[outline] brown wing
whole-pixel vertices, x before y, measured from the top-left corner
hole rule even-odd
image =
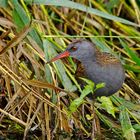
[[[96,59],[97,63],[98,63],[102,65],[112,64],[116,63],[114,64],[120,63],[120,61],[112,55],[108,53],[104,52],[100,52],[100,51],[96,49]]]

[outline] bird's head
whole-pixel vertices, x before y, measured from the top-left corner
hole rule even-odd
[[[57,57],[52,58],[49,62],[53,62],[59,59],[70,56],[80,61],[83,61],[90,58],[93,59],[95,54],[95,49],[94,44],[93,44],[90,42],[84,39],[79,39],[81,40],[76,40],[68,45],[67,49],[61,53],[56,56]]]

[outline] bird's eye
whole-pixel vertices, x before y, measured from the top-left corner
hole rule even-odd
[[[74,46],[72,47],[71,48],[72,51],[76,51],[77,49],[78,48]]]

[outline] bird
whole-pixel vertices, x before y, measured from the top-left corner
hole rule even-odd
[[[105,52],[101,52],[96,46],[95,44],[85,39],[80,39],[72,41],[64,51],[53,58],[49,61],[49,63],[65,57],[71,56],[71,57],[76,59],[76,60],[80,61],[82,66],[81,71],[84,71],[84,76],[94,82],[96,85],[100,83],[105,83],[105,86],[96,90],[95,89],[94,96],[97,97],[106,96],[110,96],[118,91],[122,86],[125,79],[125,72],[123,67],[119,59],[109,53]]]

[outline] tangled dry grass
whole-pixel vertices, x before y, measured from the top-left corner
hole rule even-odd
[[[61,0],[58,2],[52,0],[49,5],[44,1],[40,2],[35,0],[28,4],[29,0],[20,0],[20,2],[12,0],[10,1],[1,1],[0,16],[0,123],[0,138],[17,139],[23,137],[23,139],[87,139],[94,138],[103,139],[111,137],[110,139],[121,139],[125,138],[131,140],[139,139],[140,119],[140,107],[139,103],[140,95],[140,60],[139,56],[140,48],[140,35],[139,31],[140,17],[139,3],[134,0],[127,1],[108,1],[104,0],[98,2],[94,1],[81,1],[81,6],[78,0],[68,2]],[[97,99],[93,102],[87,98],[77,110],[69,117],[69,106],[72,100],[78,98],[77,90],[81,91],[79,83],[75,79],[74,75],[76,68],[74,61],[70,58],[64,61],[59,61],[49,65],[45,65],[47,61],[60,52],[75,38],[87,38],[94,42],[101,50],[111,53],[120,59],[126,71],[126,79],[121,90],[117,93],[109,98],[110,103],[104,105],[104,101]],[[108,110],[109,106],[112,110],[111,114]]]

